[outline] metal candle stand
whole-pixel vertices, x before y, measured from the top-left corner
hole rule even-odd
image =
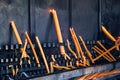
[[[35,59],[32,53],[31,49],[28,44],[26,50],[30,57],[31,64],[28,64],[26,59],[24,57],[23,62],[21,66],[19,65],[20,59],[20,48],[24,45],[20,45],[14,44],[16,45],[8,45],[0,46],[0,75],[1,79],[3,79],[4,80],[5,78],[10,79],[27,79],[32,78],[38,76],[43,76],[51,74],[62,73],[60,72],[70,71],[68,70],[62,69],[63,70],[54,69],[54,72],[48,74],[45,68],[45,66],[42,59],[40,54],[38,54],[38,48],[35,43],[34,46],[36,50],[40,63],[41,66],[39,67],[37,67],[37,65],[35,61]],[[76,67],[76,65],[76,60],[73,56],[69,51],[67,48],[67,47],[66,43],[63,43],[65,47],[66,51],[66,52],[71,58],[71,60],[65,60],[63,56],[60,54],[59,49],[59,45],[61,44],[52,42],[50,44],[50,42],[48,43],[43,43],[42,46],[44,50],[46,58],[48,63],[51,63],[49,62],[53,59],[51,59],[51,55],[53,54],[55,58],[57,63],[62,66],[66,66],[66,62],[69,63],[72,61],[72,65],[74,66],[77,68],[69,69],[71,70],[75,69],[82,68],[82,67]],[[90,48],[97,44],[95,40],[92,41],[87,41],[85,42],[88,48],[93,56],[94,57],[98,56],[94,53],[97,53]],[[103,59],[105,58],[101,58],[101,59],[97,61],[93,64],[90,65],[92,66],[100,64],[104,64],[109,63]],[[16,71],[16,69],[18,69],[18,73],[13,76],[13,72],[17,72]],[[104,40],[100,40],[102,41],[100,42],[104,44],[105,42]],[[71,47],[75,47],[74,46],[71,41]],[[9,67],[9,65],[11,65],[14,67]],[[116,55],[114,52],[113,56]],[[86,57],[88,56],[86,55],[85,55]],[[49,64],[48,64],[49,66],[51,65]],[[117,60],[119,60],[118,58]],[[84,50],[83,51],[84,53]],[[14,71],[13,70],[14,68]]]

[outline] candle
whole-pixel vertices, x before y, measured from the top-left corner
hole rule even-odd
[[[40,43],[40,41],[38,37],[36,35],[35,39],[36,37],[36,41],[40,50],[41,56],[42,54],[43,61],[44,61],[47,72],[50,73],[50,72],[46,58],[44,52]]]
[[[102,30],[106,36],[114,42],[116,42],[116,40],[107,30],[104,26],[102,26]],[[119,46],[118,47],[117,45],[116,50],[119,50]]]
[[[63,43],[62,34],[61,32],[59,23],[56,11],[53,9],[52,8],[49,12],[52,14],[54,22],[56,32],[58,40],[59,43]],[[65,52],[65,50],[63,45],[60,45],[60,53],[70,59],[70,58]]]
[[[15,35],[15,37],[17,40],[18,44],[22,44],[22,41],[18,32],[15,24],[14,21],[11,21],[10,23],[13,31]]]
[[[35,50],[31,40],[27,32],[25,32],[25,35],[30,45],[33,52],[34,56],[36,60],[36,62],[39,68],[40,66],[40,64]]]
[[[115,42],[116,40],[106,29],[103,25],[102,27],[102,30],[106,36],[110,39]]]

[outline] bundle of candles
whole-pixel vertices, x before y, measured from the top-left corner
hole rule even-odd
[[[65,49],[65,45],[64,47],[63,42],[64,44],[61,31],[59,22],[56,11],[57,10],[51,9],[49,11],[51,15],[52,13],[54,23],[57,36],[58,40],[58,43],[60,43],[59,47],[61,55],[64,57],[64,60],[68,60],[71,62],[66,62],[66,65],[62,65],[58,64],[56,60],[55,59],[54,55],[51,55],[51,59],[50,63],[47,61],[46,56],[42,47],[39,39],[38,36],[35,36],[36,42],[38,46],[40,55],[41,55],[44,62],[44,63],[47,73],[52,73],[54,72],[54,68],[60,70],[64,69],[67,70],[74,69],[78,67],[83,67],[90,66],[90,65],[95,63],[95,61],[100,59],[102,57],[108,61],[108,62],[112,62],[117,60],[115,58],[112,54],[111,51],[117,49],[115,50],[119,50],[120,40],[120,38],[117,39],[117,40],[106,30],[104,26],[102,26],[102,30],[105,34],[107,36],[113,41],[115,42],[115,46],[114,44],[110,49],[108,49],[99,41],[97,41],[97,44],[103,49],[101,49],[97,46],[95,45],[92,49],[96,51],[99,55],[97,57],[93,58],[93,56],[90,52],[82,37],[82,36],[77,37],[76,33],[75,32],[74,28],[70,28],[70,34],[75,47],[74,51],[71,47],[69,40],[67,38],[67,45],[69,52],[75,57],[71,57],[66,53]],[[20,61],[19,65],[21,66],[23,62],[22,61],[23,58],[28,58],[28,64],[31,64],[30,57],[31,57],[27,52],[26,47],[29,42],[29,44],[35,59],[37,66],[38,67],[42,66],[41,65],[39,60],[39,56],[38,58],[37,53],[39,51],[36,51],[32,42],[26,30],[25,34],[26,38],[24,44],[24,45],[21,49],[20,47],[21,58],[20,56]],[[23,43],[17,30],[17,28],[14,22],[15,21],[11,21],[11,27],[13,31],[18,44],[22,45]],[[10,65],[8,66],[12,68],[12,76],[18,75],[16,74],[20,71],[19,70],[17,67],[16,71],[15,71],[12,65]],[[75,65],[74,66],[72,62],[73,60],[74,58],[76,61]],[[81,41],[83,47],[82,48],[80,42]],[[83,48],[84,48],[85,52],[83,52]],[[85,54],[86,51],[87,57]],[[98,74],[100,73],[95,73]]]

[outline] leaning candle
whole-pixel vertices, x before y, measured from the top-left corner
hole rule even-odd
[[[10,23],[13,31],[15,35],[15,37],[17,40],[18,44],[22,44],[22,41],[18,32],[15,24],[14,21],[11,21]]]
[[[102,26],[102,30],[106,36],[110,39],[115,42],[116,40],[107,30],[104,26]]]
[[[29,43],[33,53],[38,67],[40,67],[40,63],[36,52],[34,48],[33,44],[27,32],[25,32],[25,35]]]
[[[102,30],[107,37],[114,42],[116,42],[116,39],[108,32],[106,28],[102,25]],[[116,50],[120,50],[118,45],[116,48]]]
[[[47,61],[47,59],[46,58],[43,50],[39,39],[37,35],[35,38],[38,45],[38,47],[40,50],[41,56],[42,54],[43,61],[44,61],[47,72],[50,73],[49,67]]]

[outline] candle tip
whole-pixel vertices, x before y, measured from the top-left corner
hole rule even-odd
[[[47,11],[50,13],[54,11],[55,10],[52,8]]]

